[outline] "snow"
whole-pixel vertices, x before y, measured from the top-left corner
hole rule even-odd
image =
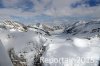
[[[11,64],[11,62],[6,51],[7,51],[12,48],[14,48],[15,52],[19,57],[21,54],[24,55],[24,56],[27,61],[27,65],[30,66],[34,66],[32,65],[34,61],[34,56],[38,54],[39,51],[38,51],[42,46],[46,46],[46,50],[42,57],[47,58],[78,58],[76,57],[84,58],[82,57],[91,59],[95,62],[93,63],[77,63],[77,61],[66,63],[44,63],[44,66],[97,66],[98,64],[99,59],[100,61],[99,57],[100,59],[100,46],[99,42],[100,44],[100,39],[99,32],[93,33],[90,32],[86,34],[81,32],[86,30],[90,31],[95,28],[98,28],[100,25],[100,24],[95,23],[97,24],[92,23],[87,25],[87,27],[83,27],[88,23],[83,21],[79,23],[78,23],[76,27],[74,28],[77,29],[81,30],[82,31],[76,34],[77,35],[67,34],[63,33],[64,29],[60,29],[56,30],[50,32],[51,36],[49,36],[42,34],[37,33],[38,30],[39,32],[43,33],[42,31],[37,29],[31,28],[32,30],[29,29],[27,32],[23,32],[22,30],[22,32],[11,29],[12,30],[0,30],[0,38],[2,42],[2,43],[0,43],[0,64],[4,64],[3,63],[1,59],[3,58],[2,56],[4,56],[4,62],[7,63],[8,63],[9,60],[9,64]],[[1,66],[11,66],[13,65],[0,65]],[[41,26],[40,29],[42,29]],[[3,43],[3,45],[1,44]]]
[[[61,63],[50,63],[50,66],[56,66],[54,65],[59,66],[74,66],[72,65],[77,66],[97,66],[98,64],[98,63],[100,56],[100,50],[99,52],[100,48],[100,45],[98,45],[100,41],[100,38],[96,36],[92,37],[90,37],[91,39],[90,40],[88,39],[76,37],[72,37],[72,39],[70,40],[65,40],[67,39],[63,37],[65,36],[61,36],[64,38],[58,38],[57,34],[56,36],[52,37],[54,38],[50,37],[48,37],[52,39],[52,40],[49,45],[48,48],[47,52],[44,57],[47,58],[78,58],[76,57],[84,58],[93,59],[91,60],[95,62],[91,63],[77,63],[76,61],[67,63],[59,64]],[[47,66],[46,64],[45,66]]]
[[[74,45],[81,48],[88,47],[89,45],[89,43],[88,45],[89,41],[90,40],[86,39],[74,38],[73,41]]]
[[[6,50],[5,49],[2,43],[1,44],[1,39],[0,42],[0,66],[13,66],[9,57]]]

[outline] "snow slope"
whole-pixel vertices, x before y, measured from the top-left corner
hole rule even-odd
[[[35,54],[39,52],[37,51],[45,44],[46,40],[42,35],[39,35],[32,31],[24,32],[18,32],[14,31],[16,32],[7,31],[3,30],[5,31],[1,31],[0,34],[0,39],[2,40],[4,47],[5,45],[6,50],[8,50],[12,48],[14,48],[15,52],[18,56],[23,55],[26,57],[27,61],[27,63],[33,64],[28,61],[31,61],[32,62]],[[31,57],[32,55],[32,59]]]
[[[0,66],[13,66],[11,61],[7,53],[7,52],[4,47],[0,39]]]

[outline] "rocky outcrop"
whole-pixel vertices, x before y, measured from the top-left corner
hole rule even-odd
[[[13,48],[8,51],[9,55],[10,58],[14,66],[27,66],[26,60],[23,55],[20,55],[20,57],[17,56]]]

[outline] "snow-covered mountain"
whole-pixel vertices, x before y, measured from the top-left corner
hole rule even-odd
[[[6,29],[4,30],[16,31],[27,32],[28,30],[32,30],[40,33],[44,33],[48,34],[49,32],[53,32],[55,30],[59,30],[64,28],[60,25],[51,25],[38,23],[29,25],[28,26],[18,22],[14,21],[3,21],[5,22],[1,22],[0,25],[0,29],[4,29],[2,30]]]
[[[100,30],[100,21],[88,21],[90,22],[82,21],[76,22],[72,24],[55,24],[51,25],[44,23],[44,24],[39,23],[31,25],[25,25],[21,23],[13,21],[7,21],[0,23],[0,39],[2,42],[2,43],[6,50],[9,54],[10,59],[9,59],[10,63],[12,61],[12,64],[15,66],[17,65],[22,66],[57,66],[98,66],[98,64],[100,56],[100,44],[99,46],[100,40],[100,34],[99,36]],[[81,63],[77,63],[77,61],[71,62],[66,63],[62,61],[62,63],[47,63],[43,62],[46,60],[42,60],[42,62],[40,62],[40,58],[42,57],[47,58],[47,59],[54,58],[58,59],[63,58],[78,58],[76,57],[84,58],[88,58],[94,61],[94,63],[86,63],[88,62]],[[0,62],[1,65],[2,62]],[[0,57],[1,58],[1,55]],[[0,60],[1,61],[1,59]],[[10,60],[11,59],[11,61]]]
[[[21,31],[27,31],[27,27],[25,25],[15,21],[5,21],[1,23],[0,24],[0,28],[8,29]]]
[[[78,35],[80,34],[84,34],[87,35],[85,34],[90,35],[94,35],[92,34],[96,35],[94,34],[99,34],[100,30],[100,21],[91,21],[87,22],[83,21],[80,21],[75,23],[71,25],[69,25],[69,26],[65,28],[64,33],[75,35],[78,34]]]

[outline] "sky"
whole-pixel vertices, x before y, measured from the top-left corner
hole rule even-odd
[[[0,0],[0,21],[5,20],[11,20],[23,22],[27,23],[30,22],[51,22],[55,20],[61,20],[65,21],[75,19],[91,19],[98,18],[96,19],[100,18],[100,0]]]

